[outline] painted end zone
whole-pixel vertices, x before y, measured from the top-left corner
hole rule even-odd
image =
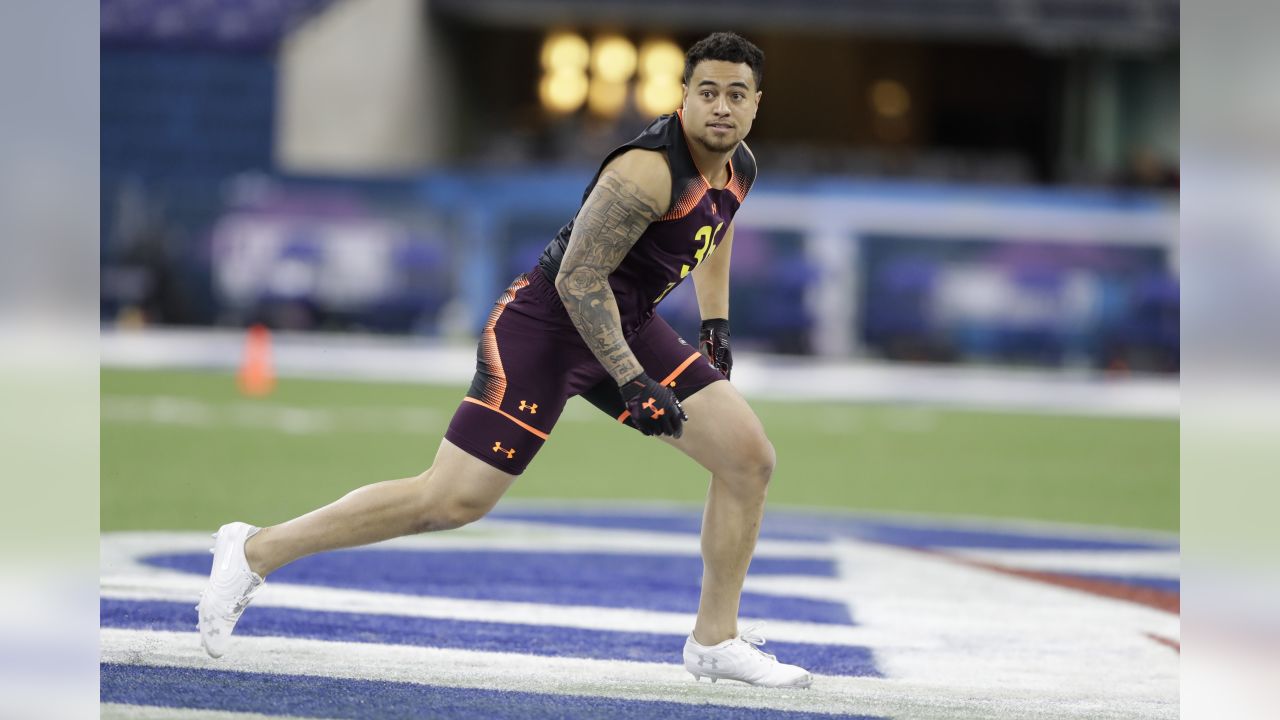
[[[680,666],[680,648],[693,620],[701,571],[697,509],[589,508],[532,505],[501,509],[471,529],[305,558],[273,575],[238,625],[230,654],[214,662],[199,649],[193,605],[209,569],[208,534],[120,533],[102,537],[102,701],[119,709],[167,708],[300,717],[815,718],[1172,718],[1178,716],[1178,544],[1172,536],[1026,524],[779,512],[769,514],[744,592],[742,624],[768,618],[766,650],[816,673],[813,690],[775,691],[732,683],[695,683]]]

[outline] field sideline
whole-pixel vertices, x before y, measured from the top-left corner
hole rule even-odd
[[[271,397],[253,400],[237,394],[233,375],[221,372],[106,370],[101,374],[101,519],[103,531],[207,529],[234,518],[260,523],[276,522],[324,504],[365,483],[416,474],[428,464],[464,386],[283,379]],[[770,490],[770,505],[1006,517],[1164,530],[1178,529],[1178,425],[1176,420],[1071,416],[830,402],[785,402],[752,400],[778,450],[779,466]],[[584,402],[572,402],[546,447],[508,496],[523,499],[653,500],[700,503],[707,478],[674,450],[607,420]]]

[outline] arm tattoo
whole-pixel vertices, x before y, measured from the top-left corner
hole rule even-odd
[[[648,226],[661,215],[660,205],[639,186],[620,177],[615,173],[607,171],[601,177],[577,216],[556,284],[569,316],[587,345],[619,385],[644,371],[627,344],[622,330],[618,308],[608,278]]]

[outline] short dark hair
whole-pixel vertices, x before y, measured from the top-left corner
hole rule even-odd
[[[730,32],[716,32],[695,43],[687,52],[683,78],[684,84],[688,85],[697,64],[703,61],[714,60],[748,64],[753,74],[756,90],[761,87],[764,61],[764,53],[754,44],[737,34]]]

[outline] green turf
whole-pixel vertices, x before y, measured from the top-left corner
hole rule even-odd
[[[102,530],[210,528],[234,518],[260,523],[277,522],[322,505],[365,483],[416,474],[428,465],[464,388],[397,384],[284,380],[268,399],[246,399],[237,393],[233,377],[225,374],[107,370],[102,373],[101,512]],[[1018,517],[1173,530],[1178,525],[1178,427],[1175,421],[1088,418],[843,403],[792,403],[753,401],[777,450],[779,462],[770,491],[770,504]],[[609,421],[576,399],[533,465],[512,488],[509,497],[702,501],[706,474],[670,447]]]

